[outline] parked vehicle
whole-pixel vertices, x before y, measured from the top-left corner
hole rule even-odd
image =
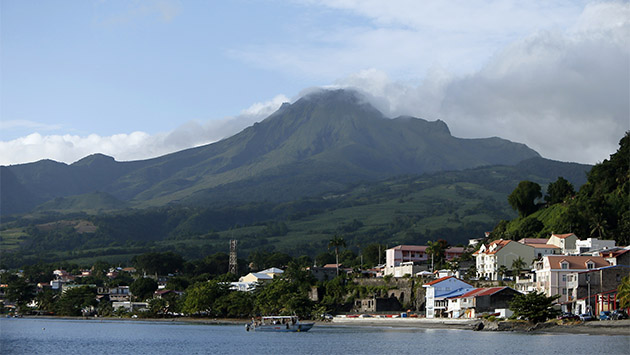
[[[580,320],[580,317],[577,315],[571,313],[565,312],[566,313],[562,313],[560,316],[556,317],[561,320]]]
[[[594,320],[594,317],[589,313],[584,313],[579,315],[580,320],[585,321],[590,321]]]
[[[614,310],[611,314],[611,319],[616,320],[628,319],[629,317],[625,310],[621,309],[616,309],[618,310]]]
[[[599,320],[611,320],[611,312],[609,311],[601,311],[599,316]]]

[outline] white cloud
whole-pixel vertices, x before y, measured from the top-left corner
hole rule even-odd
[[[447,122],[454,135],[461,137],[480,137],[497,136],[527,144],[548,158],[589,163],[600,161],[616,150],[619,138],[629,129],[630,35],[630,4],[620,1],[591,3],[587,5],[574,1],[525,2],[480,0],[452,2],[353,0],[313,1],[301,2],[343,11],[364,18],[367,22],[337,22],[329,28],[298,27],[303,33],[291,40],[231,50],[233,56],[260,66],[332,83],[336,87],[356,87],[371,95],[375,106],[390,116],[412,115],[430,120],[441,119]],[[140,132],[110,136],[42,135],[37,133],[0,144],[0,164],[19,163],[47,158],[71,163],[91,153],[100,152],[122,160],[143,159],[216,141],[235,133],[272,113],[287,97],[280,95],[267,102],[255,103],[237,116],[214,120],[188,122],[167,133],[152,135]],[[133,3],[119,20],[125,22],[134,17],[159,16],[165,22],[177,14],[178,6],[160,9],[159,2],[150,2],[150,9],[141,3]],[[29,127],[41,133],[51,128],[28,121],[7,121],[2,127]]]
[[[333,80],[364,69],[377,68],[397,79],[406,78],[423,78],[429,68],[438,65],[452,72],[464,73],[476,70],[495,52],[509,43],[540,29],[568,28],[579,15],[584,6],[581,1],[500,1],[470,0],[464,1],[368,0],[364,1],[326,0],[299,1],[318,9],[325,7],[337,13],[344,12],[352,18],[360,18],[364,21],[344,21],[334,22],[326,28],[315,26],[309,21],[295,25],[297,34],[293,39],[238,48],[229,51],[233,57],[264,68],[320,79]]]
[[[68,163],[74,162],[88,155],[95,153],[100,153],[115,157],[118,161],[125,161],[151,158],[188,148],[214,142],[234,134],[258,121],[263,119],[279,108],[282,103],[290,101],[285,95],[278,95],[270,101],[256,103],[244,110],[240,115],[217,120],[209,120],[205,122],[191,121],[180,126],[168,133],[151,135],[144,132],[135,132],[128,134],[118,134],[110,136],[103,136],[92,134],[87,136],[69,135],[43,135],[36,133],[9,141],[0,141],[0,165],[8,165],[47,159]]]
[[[375,96],[386,98],[375,102],[378,107],[391,116],[409,114],[430,119],[441,119],[447,122],[453,134],[462,137],[476,137],[497,136],[525,143],[546,157],[559,160],[592,163],[602,160],[617,149],[619,139],[630,127],[630,94],[629,90],[630,74],[630,6],[626,3],[604,3],[587,6],[576,25],[564,31],[540,31],[505,48],[477,72],[467,75],[448,75],[437,69],[430,72],[420,85],[394,82],[384,73],[374,70],[368,70],[339,81],[337,85],[357,87]]]

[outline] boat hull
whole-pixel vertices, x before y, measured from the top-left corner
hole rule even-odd
[[[249,330],[259,332],[305,332],[309,330],[313,327],[314,323],[301,323],[293,325],[285,325],[281,324],[275,325],[267,325],[251,326]]]

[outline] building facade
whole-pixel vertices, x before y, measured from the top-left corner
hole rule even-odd
[[[448,307],[448,298],[461,295],[473,289],[473,286],[453,276],[443,277],[423,285],[426,291],[425,296],[426,314],[426,318],[433,318],[446,316],[446,311]]]
[[[560,295],[558,303],[565,303],[569,301],[570,297],[568,283],[568,276],[573,273],[586,271],[611,265],[604,257],[584,256],[554,255],[544,256],[540,261],[535,263],[535,271],[536,275],[535,288],[538,292],[543,292],[548,296]]]
[[[473,255],[476,259],[477,276],[481,278],[486,278],[490,280],[498,280],[501,275],[499,275],[499,269],[504,266],[511,271],[513,262],[519,258],[529,265],[535,257],[534,252],[534,248],[525,244],[510,240],[504,240],[500,239],[492,242],[486,245],[482,245]]]

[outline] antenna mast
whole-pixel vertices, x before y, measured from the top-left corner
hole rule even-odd
[[[230,242],[229,266],[229,268],[228,272],[236,275],[238,274],[237,253],[237,240],[233,239]]]

